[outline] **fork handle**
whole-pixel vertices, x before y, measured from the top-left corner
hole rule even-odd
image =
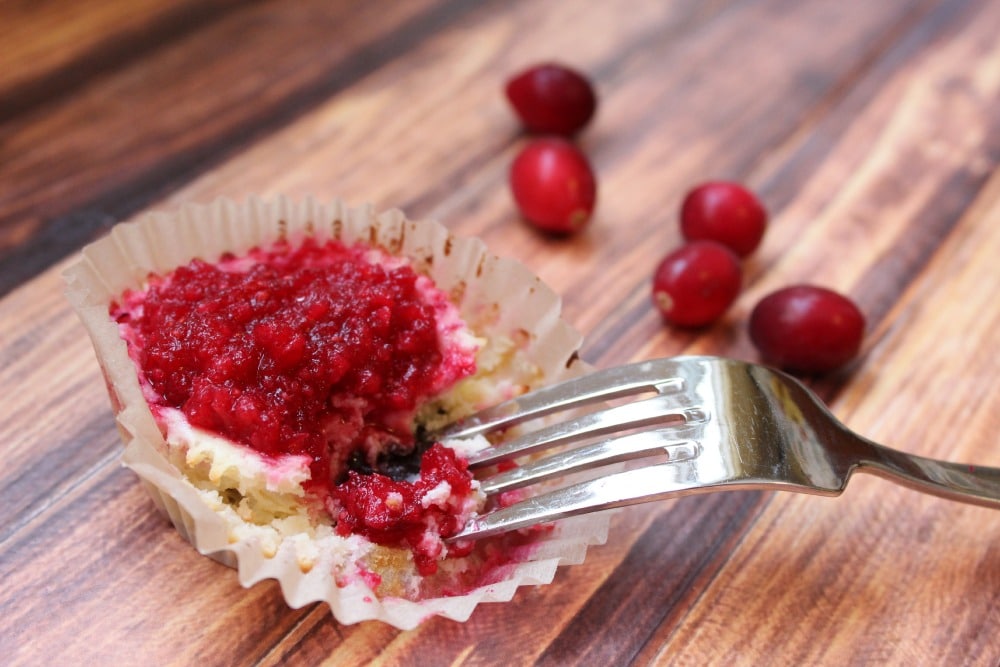
[[[865,440],[868,450],[858,461],[857,470],[877,475],[916,490],[952,500],[994,508],[1000,508],[1000,468],[948,462],[905,453]]]

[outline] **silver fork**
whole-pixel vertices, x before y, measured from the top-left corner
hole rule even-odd
[[[650,458],[639,467],[610,473],[531,497],[474,518],[453,540],[480,538],[540,523],[606,509],[700,493],[728,490],[774,489],[830,496],[840,495],[854,471],[867,471],[920,491],[963,502],[1000,508],[1000,469],[946,462],[898,452],[855,434],[836,419],[807,387],[784,373],[761,366],[728,359],[701,356],[656,359],[604,370],[511,399],[431,435],[437,439],[463,437],[499,431],[548,414],[642,394],[653,394],[542,427],[473,456],[469,464],[474,470],[562,445],[578,445],[481,479],[483,491],[491,495],[586,470],[635,459]]]

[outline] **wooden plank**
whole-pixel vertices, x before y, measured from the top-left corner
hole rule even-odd
[[[300,654],[304,651],[306,655],[310,654],[319,650],[319,646],[329,647],[328,636],[328,631],[325,633],[321,633],[310,635],[309,639],[320,642],[320,644],[306,644],[304,647],[296,646],[296,655]],[[494,608],[493,615],[496,623],[502,623],[508,612],[502,606]],[[106,631],[117,641],[116,634],[116,628],[121,627],[121,623],[117,624],[110,622],[102,628]],[[356,637],[362,646],[370,646],[370,640],[366,633],[355,633],[350,636]],[[534,622],[530,624],[525,624],[525,627],[532,628],[536,628],[535,632],[542,630],[548,630],[552,627],[543,623]],[[67,586],[80,575],[69,568],[62,576],[66,577]],[[543,606],[533,605],[529,607],[535,611],[535,616],[536,622],[539,613],[545,613],[540,611],[547,607]],[[57,530],[53,530],[50,539],[56,544],[61,537]],[[331,623],[327,614],[319,627],[329,628]],[[124,582],[120,585],[124,591],[131,583],[131,582]],[[157,649],[156,645],[149,648],[149,654],[154,654]],[[578,586],[574,586],[571,590],[578,592],[583,589]],[[590,580],[592,585],[601,579],[595,577]],[[78,646],[71,644],[72,650],[80,650]],[[86,504],[76,499],[74,505]],[[23,538],[20,534],[15,542]],[[448,625],[446,622],[441,625]],[[52,525],[52,530],[56,527]],[[314,649],[309,651],[310,647]],[[212,600],[209,598],[208,603]],[[360,650],[360,654],[364,653]]]
[[[13,119],[0,129],[0,181],[5,183],[0,209],[0,295],[46,267],[112,224],[115,216],[124,216],[237,151],[254,138],[287,124],[316,104],[383,63],[401,56],[416,42],[471,8],[467,3],[427,0],[383,5],[304,0],[298,3],[269,2],[246,6],[36,112]]]
[[[221,664],[237,656],[253,655],[290,633],[307,610],[289,610],[276,583],[267,582],[248,591],[241,588],[232,571],[197,554],[155,510],[128,470],[108,465],[77,488],[75,493],[56,501],[42,517],[0,545],[0,573],[5,583],[0,635],[4,638],[4,664],[37,664],[40,646],[53,664],[185,665]]]
[[[831,87],[785,136],[760,148],[758,163],[736,177],[754,186],[770,209],[773,220],[761,249],[744,265],[745,283],[752,289],[739,299],[726,319],[735,326],[692,332],[664,328],[649,309],[649,284],[623,284],[610,292],[618,297],[615,308],[589,328],[587,348],[623,350],[607,363],[624,361],[629,355],[674,354],[682,350],[705,354],[722,349],[735,356],[751,359],[756,355],[744,333],[734,325],[744,321],[759,296],[799,274],[847,291],[852,279],[841,275],[822,276],[810,271],[808,253],[814,250],[801,239],[802,230],[811,230],[812,239],[822,239],[851,225],[855,236],[865,237],[867,227],[881,228],[869,203],[846,199],[844,188],[852,171],[864,164],[885,120],[899,101],[900,89],[935,45],[975,17],[978,3],[950,2],[932,8],[915,7],[893,23],[883,24],[884,33],[859,52],[853,68],[846,69],[843,80],[831,81]],[[657,230],[666,248],[679,242],[675,215],[686,184],[704,177],[680,176],[662,213],[651,209],[631,213],[664,221],[665,230]],[[942,201],[918,213],[924,220],[915,226],[924,249],[937,233],[947,234],[947,228],[931,233],[923,231],[925,221],[933,225],[952,224],[962,206],[951,200],[947,211],[939,210]],[[870,285],[856,287],[852,292],[874,321],[884,315],[887,293],[875,298]],[[980,167],[953,196],[959,202],[971,199],[987,175]],[[803,247],[798,266],[774,268],[798,247]],[[893,272],[895,289],[899,291],[912,274],[908,271]],[[836,263],[850,271],[866,265],[864,260]],[[930,170],[944,183],[951,175],[936,167]],[[895,228],[903,244],[913,243],[901,226]],[[832,396],[828,381],[816,387],[826,396]],[[974,165],[990,164],[979,155],[972,155]],[[708,174],[735,176],[724,167]],[[866,112],[872,119],[860,124],[855,117]],[[880,94],[887,86],[895,86],[895,95]],[[830,267],[833,256],[818,257]],[[620,180],[629,183],[640,177],[636,174]],[[938,117],[938,124],[947,124],[948,116]],[[960,155],[951,165],[964,166]],[[934,136],[924,140],[941,145]],[[649,261],[649,255],[632,261]],[[864,241],[857,243],[863,253]]]
[[[887,47],[881,42],[885,39],[895,39],[900,33],[904,35],[910,30],[917,32],[927,31],[931,26],[939,34],[945,34],[954,28],[954,24],[943,22],[940,16],[917,12],[918,19],[926,15],[926,23],[917,23],[916,29],[909,20],[902,21],[904,29],[899,28],[899,23],[895,23],[890,20],[882,24],[882,30],[871,29],[867,34],[871,36],[872,44],[870,49],[859,48],[857,44],[838,45],[840,50],[856,53],[858,61],[844,63],[846,72],[853,76],[859,76],[858,68],[865,63],[872,60],[871,52],[879,53]],[[531,239],[525,243],[535,249],[538,255],[544,253],[567,252],[565,259],[567,265],[576,264],[576,267],[563,267],[567,270],[551,270],[556,277],[554,282],[561,282],[568,283],[565,287],[570,290],[575,286],[588,284],[586,277],[593,274],[587,271],[593,271],[595,267],[580,266],[579,261],[586,258],[585,254],[576,255],[573,251],[573,243],[568,244],[570,249],[566,250],[565,246],[557,247],[555,243],[544,244],[543,249],[538,249],[537,239],[529,237]],[[204,192],[210,193],[214,191],[225,192],[226,185],[232,185],[238,187],[253,187],[252,183],[248,185],[245,180],[237,180],[235,174],[240,165],[240,161],[236,161],[232,166],[233,177],[226,183],[220,184],[220,179],[226,178],[221,170],[206,178],[200,183],[178,194],[175,199],[180,200],[186,198],[197,198],[193,192],[200,196]],[[495,227],[491,226],[483,228],[487,235],[492,233],[499,239],[507,243],[503,247],[510,247],[511,236],[517,233],[509,230],[510,219],[508,205],[501,201],[493,207],[493,211],[498,221]],[[391,653],[395,659],[404,660],[418,655],[425,656],[436,647],[441,649],[440,634],[436,628],[426,630],[427,642],[414,642],[407,645],[407,652],[400,654]],[[284,175],[281,189],[285,190],[289,189],[286,185],[290,180],[293,184],[292,189],[298,187],[307,188],[311,173],[328,173],[318,169],[316,170],[305,170],[300,174]],[[568,307],[573,308],[574,304],[596,319],[608,311],[599,307],[594,307],[594,300],[578,297],[568,299]],[[648,266],[651,259],[651,252],[657,252],[637,242],[643,232],[649,233],[648,227],[632,235],[626,233],[620,241],[620,246],[627,247],[643,248],[646,252],[644,261]],[[571,644],[578,650],[582,649],[579,643],[581,637],[588,637],[582,630],[585,623],[574,629],[563,628],[559,637],[560,641],[565,640],[567,646]],[[722,350],[732,343],[732,337],[721,338],[710,339],[698,347],[698,351],[717,351]],[[470,649],[466,644],[452,645],[441,651],[442,655],[459,655],[471,657],[478,655],[475,648]],[[861,253],[852,262],[857,271],[863,272],[867,262],[873,261],[878,255],[878,248],[873,248],[871,254]],[[655,331],[651,338],[656,338],[656,333],[662,330],[648,310],[648,306],[644,305],[646,309],[643,319],[650,325],[638,332],[637,338],[648,334],[647,329]],[[903,68],[903,60],[897,56],[892,67],[886,71],[879,72],[869,84],[884,80],[892,74],[899,74],[898,69]],[[274,145],[285,144],[283,145],[294,144],[305,145],[304,140],[293,141],[294,132],[301,129],[301,125],[290,129],[288,133],[276,138]],[[684,340],[690,340],[691,336],[682,334],[678,335],[674,332],[668,332],[662,335],[670,336],[673,342],[668,350],[673,351],[684,349]],[[593,635],[593,639],[590,644],[586,645],[593,649],[604,648],[608,650],[614,650],[607,647],[611,646],[601,634]],[[489,184],[496,188],[498,183],[502,183],[502,171],[491,169],[488,175],[484,176],[484,180],[489,179]],[[606,607],[595,605],[593,616],[588,618],[587,623],[591,623],[606,614]],[[787,111],[788,98],[784,95],[785,89],[779,89],[775,94],[775,98],[785,105],[787,113],[792,113],[793,111]],[[259,155],[261,162],[265,162],[268,156],[266,143],[260,148],[253,151]],[[605,290],[611,294],[616,295],[621,293],[617,290],[608,288],[607,282],[597,282],[597,289]],[[453,220],[452,223],[454,227],[461,229],[477,222]],[[974,192],[977,187],[978,180],[974,179],[966,185],[966,192]],[[829,98],[818,94],[816,98],[827,107],[831,106]],[[835,219],[831,216],[827,221],[825,231],[829,232],[833,227]],[[620,626],[613,624],[608,625],[615,632],[616,638],[620,637]],[[732,35],[724,34],[725,40],[721,35],[718,42],[732,42]],[[632,285],[636,279],[635,272],[627,274],[624,280],[632,281]],[[626,354],[637,349],[634,347],[623,346],[621,354]],[[788,224],[786,228],[789,232],[789,238],[793,238],[795,234],[795,228]],[[640,279],[640,288],[643,292],[643,301],[647,298],[645,292],[648,288]],[[640,266],[640,260],[623,262],[631,267]],[[762,117],[773,111],[773,107],[768,107],[760,112]],[[631,177],[632,183],[640,180],[640,174],[632,173]],[[651,207],[656,204],[647,197],[644,201],[644,205]],[[620,217],[627,219],[642,219],[633,213],[629,215]],[[655,161],[651,158],[642,162],[642,166],[647,166]],[[379,181],[377,185],[370,185],[370,187],[384,187],[385,179]],[[814,158],[818,165],[824,156],[814,154]],[[313,154],[322,155],[321,149],[314,146]],[[650,55],[650,61],[654,61],[658,54],[654,53]],[[737,100],[733,104],[736,110],[742,100]],[[406,173],[406,165],[400,167],[400,173]],[[553,649],[552,655],[559,655],[559,649]],[[655,544],[661,544],[666,538],[661,537],[659,542],[651,542]],[[649,535],[644,535],[643,540],[653,540]],[[628,181],[630,177],[622,177],[620,181]],[[371,184],[374,179],[368,179],[363,182]],[[657,177],[661,177],[664,173],[658,170]],[[444,202],[443,207],[449,206],[452,202]],[[743,154],[737,143],[735,149]],[[670,531],[663,531],[664,535],[670,536]],[[447,155],[448,151],[442,150],[440,154]],[[663,346],[663,341],[657,341],[657,345]],[[901,227],[896,226],[896,232],[901,231]],[[843,118],[838,118],[837,123],[843,122]],[[559,605],[544,605],[548,608]],[[838,86],[844,83],[834,81]],[[739,128],[734,128],[733,133],[737,132]],[[749,155],[752,149],[748,149],[747,155]],[[322,156],[314,161],[318,163]],[[337,169],[336,165],[332,165],[332,169]],[[621,576],[620,570],[615,575]],[[802,156],[795,155],[797,160]],[[938,177],[942,176],[942,173],[938,172]],[[480,189],[476,191],[480,193],[484,190]],[[647,581],[655,581],[652,577]],[[634,603],[639,607],[642,603]],[[622,103],[627,106],[628,101]],[[749,119],[746,124],[751,125]],[[266,175],[262,174],[262,178],[266,178]],[[641,647],[641,640],[637,645]],[[267,188],[266,182],[262,185]],[[602,238],[602,241],[611,240]],[[752,303],[748,298],[747,303]],[[519,619],[522,614],[517,614]],[[642,84],[636,84],[638,88]],[[331,110],[331,114],[337,113]],[[661,350],[653,350],[659,353]],[[675,521],[681,521],[678,517]],[[581,632],[575,632],[578,628]],[[862,67],[861,73],[865,72]],[[307,122],[313,119],[306,119]],[[642,186],[635,186],[637,189]],[[698,37],[703,38],[703,34]],[[332,121],[327,121],[332,125]],[[650,178],[647,173],[646,178]],[[478,209],[474,212],[479,213]],[[273,154],[277,154],[276,150]],[[544,591],[541,595],[545,595]]]
[[[55,99],[81,87],[91,79],[114,70],[223,15],[239,3],[235,0],[207,3],[184,0],[79,0],[65,2],[4,2],[0,3],[0,88],[0,124],[42,103]]]
[[[260,178],[274,178],[283,174],[305,174],[312,178],[322,178],[323,171],[315,171],[306,154],[310,145],[328,151],[322,141],[364,142],[365,136],[377,136],[380,125],[390,135],[400,131],[409,142],[418,142],[420,138],[406,133],[404,128],[420,123],[417,117],[425,112],[419,106],[406,113],[405,100],[413,95],[412,86],[424,84],[419,78],[407,86],[394,85],[406,79],[412,66],[407,59],[364,85],[363,90],[351,91],[354,99],[392,95],[394,99],[377,98],[378,108],[385,109],[386,115],[368,114],[369,104],[347,103],[354,115],[335,122],[352,131],[330,134],[327,126],[309,122],[303,132],[289,138],[284,132],[266,143],[267,156],[250,151],[235,167],[236,179],[255,186]],[[45,375],[52,368],[66,368],[71,363],[93,364],[92,358],[73,318],[60,321],[56,330],[42,315],[65,314],[58,282],[50,278],[26,291],[15,293],[7,306],[10,316],[1,320],[11,328],[8,336],[34,340],[61,334],[65,327],[74,341],[54,355],[41,351],[40,358],[12,359],[10,382],[24,381],[18,376],[33,369]],[[21,416],[0,424],[10,434],[16,454],[11,465],[0,472],[0,487],[25,480],[10,492],[16,495],[19,510],[48,501],[59,488],[31,477],[45,453],[32,446],[34,433],[23,429],[23,424],[42,424],[48,407],[27,399],[29,403],[12,414]],[[636,41],[641,49],[645,44],[640,35],[651,33],[650,22],[662,14],[663,31],[688,21],[690,6],[677,5],[677,14],[667,13],[654,3],[647,14],[636,15],[631,22],[620,24],[619,32],[605,35],[602,54],[609,58],[615,43]],[[486,42],[496,50],[518,30],[517,18],[523,22],[539,18],[539,13],[528,3],[519,15],[493,15],[497,36]],[[439,38],[453,40],[450,47],[463,52],[475,51],[487,33],[482,27],[473,32],[459,26]],[[114,443],[90,448],[83,442],[66,465],[80,466],[103,465]],[[602,11],[580,14],[574,31],[594,32],[614,19],[616,10],[610,6]],[[76,403],[81,412],[63,412],[69,420],[80,420],[82,415],[103,415],[106,411],[102,396],[91,393],[89,402]],[[441,96],[446,99],[467,83],[467,77],[482,70],[458,70],[448,83],[438,78]],[[416,53],[424,77],[441,71],[442,58],[447,59],[446,52],[435,59],[426,53]],[[489,149],[501,148],[511,140],[513,126],[504,109],[501,113],[508,129],[482,143]],[[468,111],[469,132],[481,137],[494,129],[470,108]],[[323,153],[328,161],[333,157],[342,172],[356,170],[356,162],[341,160],[336,152]],[[542,21],[556,26],[566,18],[557,6]],[[495,78],[491,77],[479,90],[480,94],[497,95]],[[495,54],[486,50],[478,62],[480,67],[488,66]],[[460,176],[466,164],[460,160],[451,166]],[[20,322],[15,313],[30,312],[34,315]],[[449,119],[436,120],[458,129],[462,126]],[[512,45],[527,48],[531,43],[530,37]],[[273,169],[278,163],[295,165],[295,169]],[[232,184],[230,195],[239,196],[239,185]],[[425,48],[430,52],[441,49],[432,43]],[[462,141],[467,136],[457,131],[454,139]],[[405,163],[403,167],[419,171],[419,166]],[[198,198],[190,192],[179,197]],[[31,434],[31,437],[14,437],[19,433]],[[394,115],[401,119],[389,123]],[[289,147],[304,147],[292,152]],[[380,182],[373,174],[370,181]],[[40,301],[37,292],[46,295]],[[436,107],[437,100],[427,101]],[[55,474],[49,480],[60,480]]]
[[[549,5],[479,12],[394,61],[177,193],[169,202],[243,192],[310,191],[405,205],[416,215],[440,216],[459,233],[483,233],[497,252],[524,258],[567,297],[567,312],[583,329],[598,332],[586,349],[600,363],[686,350],[751,354],[739,325],[756,296],[784,281],[807,277],[843,285],[869,310],[875,330],[858,373],[819,386],[851,424],[912,451],[990,462],[996,424],[995,364],[959,365],[962,384],[938,382],[969,339],[974,349],[996,349],[995,281],[997,177],[963,219],[961,213],[996,167],[997,46],[986,28],[998,19],[989,2],[875,5],[860,15],[832,2],[791,7],[768,2],[667,10],[653,2],[621,22],[595,8],[570,17]],[[787,662],[911,661],[929,656],[944,664],[988,656],[997,630],[995,552],[982,528],[993,515],[899,490],[880,480],[857,479],[843,501],[763,496],[719,496],[631,510],[618,516],[609,546],[595,550],[585,565],[562,572],[555,585],[520,594],[511,604],[484,606],[465,625],[438,620],[407,634],[374,623],[340,628],[320,606],[288,611],[273,584],[240,590],[233,575],[194,553],[154,514],[129,474],[112,462],[117,445],[95,363],[59,292],[59,278],[50,270],[0,301],[0,387],[45,387],[45,392],[11,392],[0,420],[0,446],[13,465],[0,473],[0,504],[20,503],[0,530],[0,577],[13,585],[1,600],[0,636],[26,664],[44,644],[52,661],[187,664],[197,661],[382,663],[609,662],[668,660],[677,655],[760,664],[778,646]],[[567,48],[602,24],[587,56],[607,94],[598,125],[582,139],[597,161],[605,194],[594,230],[565,244],[540,239],[515,222],[504,188],[504,170],[516,145],[514,126],[497,93],[497,80],[519,57],[536,58],[546,44]],[[762,183],[778,215],[729,324],[693,334],[665,330],[647,305],[647,269],[677,238],[670,211],[696,169]],[[742,79],[771,81],[770,97],[749,89],[717,101],[707,91],[730,90],[733,65]],[[797,59],[766,57],[775,35],[792,36],[785,46]],[[942,403],[933,423],[913,416],[929,395]],[[967,424],[954,450],[953,422]],[[61,614],[51,613],[51,598],[66,602]]]
[[[724,664],[756,664],[776,656],[800,664],[997,664],[997,632],[1000,626],[998,549],[993,529],[996,511],[943,501],[860,475],[839,500],[776,496],[680,628],[657,637],[642,657],[650,659],[689,654]],[[1000,175],[998,171],[988,188],[942,246],[933,261],[895,307],[895,326],[883,332],[877,357],[868,359],[859,380],[847,390],[845,420],[871,437],[914,453],[999,466],[996,437],[1000,424],[1000,395],[994,390],[1000,364],[997,355],[978,356],[970,351],[1000,349],[1000,315],[995,307],[1000,239],[989,222],[1000,215]],[[956,298],[971,301],[969,308],[955,308]]]
[[[389,67],[351,89],[351,99],[333,99],[302,121],[177,192],[165,204],[255,193],[342,195],[350,200],[400,206],[413,216],[438,218],[459,232],[482,236],[497,251],[525,261],[565,298],[568,316],[583,330],[598,332],[586,347],[593,360],[612,342],[600,340],[602,326],[622,324],[620,305],[631,305],[639,317],[649,318],[648,285],[623,267],[649,267],[679,241],[675,220],[677,204],[685,189],[701,178],[742,175],[763,150],[796,135],[845,83],[828,73],[825,87],[800,87],[799,79],[822,64],[835,61],[843,77],[850,77],[897,32],[899,23],[910,24],[914,3],[873,7],[869,23],[854,15],[796,64],[774,55],[758,59],[756,50],[771,52],[770,43],[741,44],[739,31],[772,23],[783,8],[754,5],[732,10],[717,22],[692,15],[693,28],[683,31],[636,12],[637,32],[632,35],[628,52],[603,62],[596,55],[584,68],[610,74],[597,82],[604,99],[595,125],[580,140],[594,161],[602,183],[598,213],[590,232],[570,240],[545,239],[518,223],[505,183],[507,166],[520,143],[511,143],[512,121],[498,90],[500,78],[480,74],[487,68],[513,71],[518,65],[475,45],[471,36],[442,48],[463,54],[464,69],[451,85],[443,80],[436,60],[420,59],[416,69],[408,62]],[[693,81],[709,91],[725,86],[738,62],[745,77],[769,81],[769,95],[736,91],[722,99],[692,96]],[[807,40],[805,26],[820,20],[830,7],[821,3],[786,15],[782,32]],[[391,87],[404,70],[413,88],[423,89],[420,120],[405,111],[411,92]],[[569,50],[576,39],[561,30],[542,42],[553,51]],[[407,134],[405,129],[421,122],[449,127],[446,133]],[[289,156],[301,167],[275,176],[270,165]],[[644,342],[663,329],[653,317],[637,333]],[[621,259],[619,271],[603,272],[597,264],[610,255]],[[430,196],[424,182],[411,175],[430,171],[438,185]],[[690,332],[673,332],[676,352],[692,339]],[[622,361],[636,349],[620,345],[621,354],[609,361]],[[481,27],[475,38],[488,43]],[[386,137],[372,143],[367,136]]]
[[[4,540],[35,515],[91,474],[116,459],[121,450],[121,442],[114,428],[108,401],[92,349],[79,321],[69,312],[58,275],[53,271],[42,281],[17,291],[0,301],[0,339],[3,343],[0,359],[0,386],[4,387],[4,408],[0,413],[0,436],[5,464],[0,471],[0,505],[6,509],[0,517],[0,541]]]

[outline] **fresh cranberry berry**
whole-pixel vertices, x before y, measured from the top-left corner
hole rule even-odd
[[[865,327],[865,319],[858,307],[848,298],[832,290],[810,285],[795,285],[777,291],[762,299],[752,311],[749,324],[750,338],[766,362],[792,371],[819,373],[835,370],[855,358],[861,346]]]
[[[741,257],[746,257],[757,248],[763,236],[767,221],[767,212],[756,196],[741,185],[730,182],[709,182],[692,189],[686,196],[681,207],[681,231],[686,240],[713,240],[727,246]]]
[[[507,97],[526,129],[532,132],[557,134],[570,137],[587,125],[596,110],[597,100],[593,88],[587,79],[577,71],[558,64],[547,63],[532,67],[520,73],[508,81],[505,92]]]
[[[665,320],[674,325],[694,327],[707,325],[720,317],[736,299],[741,286],[742,272],[738,257],[726,247],[713,241],[693,241],[664,257],[653,275],[653,300]]]
[[[572,143],[560,138],[544,138],[531,141],[513,161],[510,172],[510,183],[513,197],[523,217],[528,221],[544,231],[565,234],[577,231],[589,221],[595,205],[597,188],[594,173],[588,160]]]

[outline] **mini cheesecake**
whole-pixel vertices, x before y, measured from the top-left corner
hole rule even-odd
[[[466,463],[475,452],[495,444],[481,438],[433,443],[423,435],[487,406],[586,370],[575,354],[581,338],[559,315],[559,298],[520,264],[490,255],[481,240],[457,238],[437,223],[412,221],[396,210],[376,215],[370,208],[280,198],[194,205],[121,224],[83,251],[81,261],[67,270],[67,294],[90,333],[124,443],[123,463],[136,473],[154,503],[199,552],[238,569],[242,585],[275,578],[292,607],[324,600],[341,623],[378,619],[407,629],[434,615],[464,620],[479,602],[508,600],[520,586],[550,582],[558,565],[580,562],[588,546],[605,540],[607,519],[596,516],[572,518],[549,530],[510,534],[463,544],[448,540],[473,516],[491,509]],[[496,442],[513,436],[517,429],[496,435]]]
[[[476,352],[485,344],[468,329],[446,294],[402,259],[359,243],[349,246],[333,239],[321,245],[309,239],[295,248],[286,242],[238,256],[226,255],[212,263],[197,259],[167,274],[150,276],[143,290],[128,290],[108,308],[136,366],[142,390],[171,450],[171,457],[202,490],[213,492],[247,522],[263,525],[299,517],[315,525],[331,525],[339,536],[362,535],[379,545],[411,549],[419,574],[430,575],[449,553],[441,539],[457,534],[471,515],[483,508],[484,499],[466,465],[464,455],[485,443],[463,443],[461,453],[443,443],[417,443],[418,413],[447,417],[461,401],[448,393],[461,381],[476,376]],[[466,555],[472,545],[464,545],[457,551]]]

